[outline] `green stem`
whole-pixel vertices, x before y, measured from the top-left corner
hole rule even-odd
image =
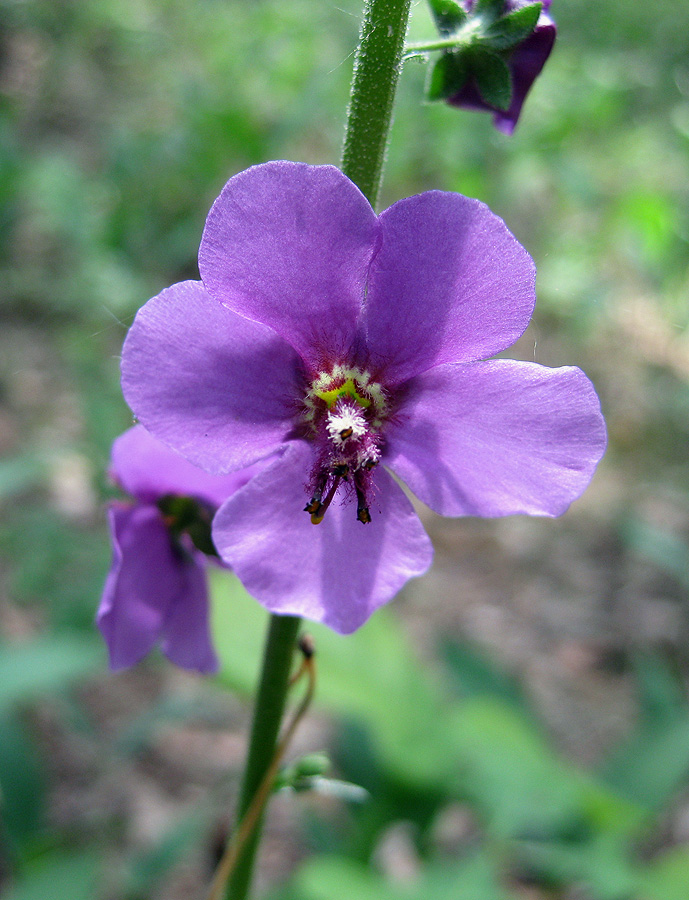
[[[409,14],[410,0],[367,0],[355,62],[342,161],[342,171],[355,183],[374,206],[380,186],[389,132],[391,127],[394,98],[400,71]]]
[[[404,53],[425,52],[430,52],[445,49],[453,49],[469,45],[471,41],[470,37],[456,35],[449,38],[438,39],[431,41],[407,44],[404,48]]]
[[[275,750],[285,703],[292,663],[300,621],[299,617],[271,615],[266,641],[261,678],[255,705],[247,760],[236,818],[238,824],[245,814],[272,760]],[[250,885],[254,861],[261,833],[261,820],[247,841],[228,882],[226,894],[227,900],[244,900],[247,896]]]

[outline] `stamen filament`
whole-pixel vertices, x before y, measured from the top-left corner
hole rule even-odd
[[[330,488],[324,500],[311,515],[311,520],[312,524],[316,525],[322,522],[326,512],[334,497],[342,477],[340,475],[336,475]],[[311,511],[307,509],[306,511]]]

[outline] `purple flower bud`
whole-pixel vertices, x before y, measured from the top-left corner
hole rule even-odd
[[[446,100],[450,105],[467,109],[492,112],[495,126],[504,133],[510,135],[516,126],[526,97],[534,82],[542,70],[552,50],[556,35],[556,25],[548,11],[552,0],[543,0],[541,12],[534,31],[521,42],[503,55],[511,76],[511,100],[507,109],[500,109],[486,101],[482,96],[475,76],[470,76],[461,89]],[[503,14],[507,14],[530,4],[531,0],[505,0]],[[463,0],[462,6],[470,13],[475,0]]]

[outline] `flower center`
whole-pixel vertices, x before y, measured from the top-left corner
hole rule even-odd
[[[337,364],[330,372],[321,372],[309,387],[304,398],[304,409],[302,420],[308,436],[316,444],[316,464],[312,473],[311,486],[312,496],[304,511],[310,513],[312,524],[319,524],[341,485],[357,498],[357,519],[365,524],[371,521],[368,497],[371,489],[372,471],[379,461],[383,441],[381,430],[389,410],[387,398],[381,384],[372,381],[370,372]]]

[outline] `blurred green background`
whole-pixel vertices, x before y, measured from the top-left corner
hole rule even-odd
[[[511,139],[494,131],[488,116],[423,104],[424,66],[412,60],[402,74],[381,205],[429,188],[457,190],[488,202],[537,260],[539,304],[534,322],[509,355],[585,368],[600,392],[611,444],[588,493],[561,520],[445,521],[421,511],[437,549],[434,569],[351,639],[318,630],[320,696],[293,753],[328,749],[333,769],[314,791],[275,797],[267,830],[258,888],[273,900],[389,900],[685,900],[689,893],[689,472],[687,465],[689,410],[689,6],[676,0],[553,0],[559,41]],[[360,13],[356,0],[89,0],[0,0],[0,790],[0,892],[10,900],[201,898],[222,836],[242,761],[247,709],[260,654],[263,613],[231,580],[216,584],[216,616],[224,668],[218,683],[200,681],[155,658],[126,673],[110,676],[93,619],[110,553],[104,524],[109,444],[132,420],[119,392],[118,353],[139,305],[170,282],[197,275],[196,254],[206,211],[228,177],[250,164],[278,158],[337,164]],[[410,39],[430,37],[433,29],[424,3],[414,3]]]

